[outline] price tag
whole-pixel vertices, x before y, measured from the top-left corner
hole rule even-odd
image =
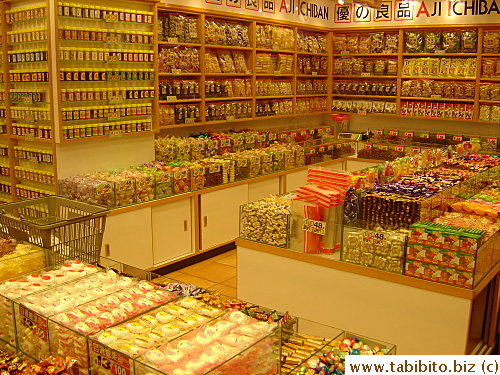
[[[109,138],[117,138],[122,137],[122,131],[120,130],[111,130],[109,133]]]
[[[412,131],[405,131],[404,133],[405,137],[409,138],[413,138],[414,136],[414,132]]]
[[[476,136],[471,136],[470,139],[471,142],[478,142],[480,141],[480,137]]]
[[[315,70],[313,73],[312,71],[312,76],[317,76],[318,74]]]
[[[303,130],[300,132],[301,136],[306,136],[307,134],[307,130]]]
[[[327,134],[331,134],[332,130],[332,128],[331,127],[327,127],[326,126],[325,131]]]
[[[172,69],[172,75],[182,75],[182,73],[181,69]]]
[[[115,36],[107,36],[106,41],[108,43],[117,43],[118,41],[117,37]]]
[[[343,144],[344,143],[336,143],[336,148],[342,148]]]
[[[280,133],[280,139],[286,139],[288,135],[288,133]]]
[[[333,144],[329,144],[328,146],[327,144],[327,149],[328,151],[332,151],[334,147],[334,145]]]
[[[382,245],[386,244],[387,240],[384,233],[374,232],[365,232],[363,235],[363,242],[365,242],[373,244]]]
[[[33,114],[29,113],[28,112],[25,116],[24,120],[32,122],[34,121]]]
[[[297,132],[293,131],[295,132],[291,132],[290,134],[292,138],[296,138],[297,134]]]
[[[276,45],[276,44],[272,46],[272,50],[275,51],[279,51],[279,45]]]
[[[425,139],[429,139],[430,135],[428,132],[422,132],[424,133],[420,133],[420,138]]]
[[[235,119],[235,117],[230,115],[231,116],[226,116],[226,122],[233,122]]]
[[[99,184],[96,188],[96,194],[99,195],[107,194],[111,192],[111,184],[105,183],[103,184]]]
[[[19,308],[19,313],[21,317],[21,324],[29,330],[37,337],[43,341],[48,343],[48,323],[47,319],[37,314],[20,303]]]
[[[33,133],[26,133],[25,136],[25,140],[28,141],[34,141],[34,137],[35,138]]]
[[[118,61],[118,56],[108,56],[107,61],[110,62],[118,62],[119,60]]]
[[[318,128],[317,131],[319,135],[323,134],[324,130],[323,128]]]
[[[444,133],[439,133],[437,134],[436,135],[436,139],[443,140],[447,137],[446,136]]]
[[[281,76],[281,71],[274,71],[274,76]]]
[[[178,38],[174,37],[170,37],[172,38],[167,38],[167,43],[170,44],[178,44]]]
[[[362,72],[361,75],[361,77],[370,77],[371,75],[371,73],[369,72]]]
[[[265,142],[266,140],[266,135],[264,134],[261,134],[257,135],[257,141],[260,142]]]
[[[131,375],[132,360],[116,351],[96,342],[91,342],[90,346],[91,348],[90,352],[91,361],[94,367],[97,368],[100,374],[113,375]]]
[[[397,130],[389,130],[389,135],[393,136],[397,136],[399,135],[399,131]]]
[[[434,99],[440,99],[443,97],[440,95],[433,94],[432,96],[431,94],[431,98]]]
[[[351,53],[348,51],[341,51],[341,55],[348,55]]]
[[[167,96],[166,101],[170,103],[177,102],[177,97],[175,96]]]
[[[420,147],[410,147],[411,152],[414,154],[419,153],[421,151]]]
[[[314,148],[309,149],[308,154],[312,155],[316,154],[316,148],[312,147]]]
[[[496,145],[498,141],[498,139],[493,137],[489,137],[488,139],[488,143],[490,143]]]
[[[107,116],[108,120],[115,120],[120,118],[120,113],[118,112],[112,112],[107,114],[109,115]]]
[[[327,223],[326,222],[318,221],[306,218],[304,218],[303,221],[303,230],[321,235],[325,235],[326,231],[326,227]]]
[[[377,147],[381,150],[388,150],[388,145],[386,144],[379,144],[379,147]]]
[[[404,146],[402,145],[395,145],[395,150],[399,152],[404,152]]]
[[[374,129],[375,134],[378,135],[382,135],[383,133],[383,129]]]
[[[220,172],[220,166],[222,165],[218,164],[210,164],[209,167],[209,173],[216,173]]]
[[[315,133],[315,129],[310,129],[309,132],[310,135],[314,135]]]
[[[38,160],[36,156],[30,156],[26,159],[31,163],[38,164]]]
[[[220,142],[221,149],[222,148],[226,148],[230,147],[231,143],[230,139],[222,139]]]
[[[122,97],[118,95],[119,96],[112,96],[109,100],[109,102],[114,103],[118,103],[122,101]]]
[[[33,102],[33,100],[31,96],[26,96],[28,97],[24,97],[23,102],[27,104],[32,104]]]
[[[193,124],[195,119],[193,118],[185,118],[185,124]]]
[[[437,55],[441,55],[445,54],[445,51],[443,50],[436,50],[435,53]]]
[[[107,13],[105,16],[105,22],[117,22],[118,20],[118,15],[116,14],[111,14]]]
[[[463,136],[461,135],[453,135],[453,141],[460,142],[462,142],[463,138]]]
[[[363,147],[366,149],[371,149],[372,147],[372,143],[363,143]]]
[[[273,141],[276,140],[276,133],[272,132],[270,132],[269,131],[268,136],[269,141]]]
[[[365,110],[358,110],[357,113],[359,115],[367,115],[367,111]]]
[[[252,74],[251,70],[247,70],[246,69],[245,74],[248,75]]]
[[[325,152],[325,146],[319,146],[318,151],[322,153],[323,152]]]

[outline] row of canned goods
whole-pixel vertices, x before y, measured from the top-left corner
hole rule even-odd
[[[0,134],[6,134],[7,132],[7,127],[5,123],[0,123]]]
[[[37,198],[42,196],[53,195],[54,193],[55,192],[37,188],[31,186],[23,185],[16,185],[16,196],[22,198],[28,198],[26,199]]]
[[[106,43],[126,43],[149,44],[154,44],[154,33],[142,31],[122,30],[77,27],[71,26],[60,26],[58,34],[59,39],[66,40],[91,41]]]
[[[109,82],[118,81],[154,81],[155,74],[153,69],[145,69],[141,70],[131,69],[95,68],[79,68],[75,69],[69,68],[62,68],[60,71],[60,81],[86,81],[90,82],[97,81],[105,81]]]
[[[13,157],[17,159],[21,159],[26,160],[33,162],[53,163],[53,155],[52,151],[48,150],[30,148],[17,146],[13,146]]]
[[[79,107],[71,108],[65,108],[61,110],[62,121],[88,120],[105,118],[110,119],[114,119],[122,117],[135,116],[144,116],[152,114],[152,106],[151,102],[146,104],[131,104],[112,106]]]
[[[153,22],[153,12],[116,8],[112,8],[83,4],[68,3],[58,2],[58,14],[59,16],[108,21],[113,21],[130,22],[152,24]]]
[[[47,139],[52,139],[52,129],[50,125],[44,125],[46,126],[38,125],[27,124],[17,123],[12,123],[12,135],[23,136],[27,136],[32,135],[33,137]]]
[[[19,179],[27,180],[39,183],[47,184],[52,185],[55,183],[54,173],[50,171],[44,171],[25,167],[19,166],[14,166],[14,176]]]
[[[47,37],[47,31],[46,27],[40,27],[38,28],[24,29],[21,31],[11,31],[7,32],[7,43],[22,43],[29,42],[46,41]]]
[[[154,52],[145,50],[132,50],[116,49],[94,48],[85,48],[61,47],[59,53],[59,57],[61,61],[72,61],[103,62],[154,62]]]
[[[3,157],[7,157],[9,156],[8,147],[7,145],[0,145],[0,156]]]
[[[5,164],[0,164],[0,175],[6,176],[10,176],[10,169],[9,165]]]
[[[26,7],[16,8],[17,9],[6,10],[5,15],[6,13],[6,23],[10,23],[35,19],[38,19],[46,17],[46,5],[45,4],[41,5],[38,5]]]
[[[50,108],[22,107],[11,107],[11,115],[13,119],[17,119],[31,121],[50,121]]]
[[[10,83],[27,82],[49,82],[49,72],[45,70],[33,70],[9,70],[9,79]]]
[[[155,96],[155,91],[154,87],[120,87],[116,88],[88,88],[66,89],[61,89],[61,101],[64,102],[107,101],[114,102],[118,102],[125,99],[127,100],[140,99],[153,99]]]
[[[1,181],[0,182],[0,193],[11,194],[11,188],[10,183],[5,182]]]
[[[150,131],[152,130],[152,120],[139,120],[135,121],[130,121],[110,122],[94,124],[90,124],[70,126],[63,126],[63,139],[75,139],[102,136],[111,136],[112,132],[118,132],[118,137],[122,134]]]
[[[8,63],[26,63],[37,62],[48,61],[48,50],[44,49],[29,49],[31,50],[13,51],[8,51]]]
[[[41,89],[34,89],[30,90],[22,89],[10,89],[9,94],[10,100],[14,102],[28,102],[32,103],[39,102],[45,102],[45,94],[46,96],[45,90]]]

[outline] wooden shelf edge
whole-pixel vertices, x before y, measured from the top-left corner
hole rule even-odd
[[[300,261],[356,274],[377,279],[435,292],[449,295],[465,299],[473,300],[486,287],[490,280],[500,272],[500,263],[497,263],[483,280],[472,290],[447,285],[393,273],[331,259],[277,247],[240,238],[236,238],[236,245],[239,247],[244,247],[252,250],[259,251]]]

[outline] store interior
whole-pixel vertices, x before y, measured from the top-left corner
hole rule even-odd
[[[347,355],[498,355],[500,325],[500,26],[494,14],[460,14],[460,2],[431,15],[424,1],[364,1],[316,0],[311,2],[219,0],[87,0],[76,3],[42,0],[5,0],[0,2],[0,238],[0,368],[10,375],[334,375],[344,375]]]

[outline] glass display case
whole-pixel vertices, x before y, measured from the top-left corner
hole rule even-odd
[[[33,245],[14,244],[14,248],[10,250],[6,251],[2,248],[0,252],[0,280],[4,280],[16,277],[28,273],[28,272],[44,268],[49,265],[50,257],[47,257],[46,250],[41,249]]]

